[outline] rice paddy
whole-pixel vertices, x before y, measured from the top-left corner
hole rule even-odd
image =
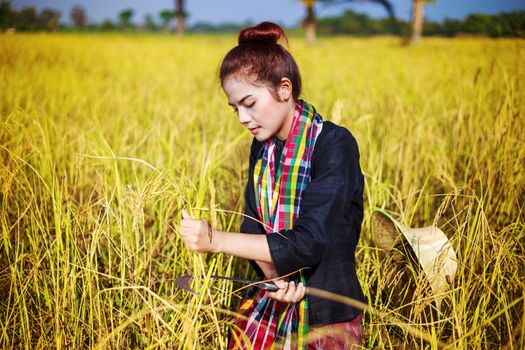
[[[139,348],[224,349],[242,291],[232,283],[205,278],[211,274],[240,277],[254,277],[247,262],[229,256],[196,254],[188,251],[177,233],[181,207],[189,208],[194,216],[210,220],[217,228],[236,232],[241,221],[251,135],[239,124],[220,87],[216,72],[221,58],[235,43],[235,36],[192,36],[96,34],[0,34],[0,348]],[[307,47],[301,38],[290,39],[290,50],[299,63],[304,83],[303,98],[313,104],[323,117],[348,128],[358,140],[365,183],[365,219],[357,252],[358,274],[370,307],[363,320],[365,349],[401,348],[412,349],[525,349],[525,95],[525,44],[524,40],[470,38],[452,39],[427,38],[419,47],[402,47],[397,38],[321,38],[315,47]],[[383,208],[409,227],[439,226],[451,241],[458,258],[458,270],[439,312],[429,312],[434,295],[424,288],[416,288],[409,305],[399,305],[399,291],[389,291],[384,281],[391,259],[382,260],[373,242],[372,209]],[[188,273],[199,277],[193,285],[199,298],[177,288],[173,280]]]

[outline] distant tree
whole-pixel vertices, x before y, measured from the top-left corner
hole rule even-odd
[[[189,28],[192,32],[221,33],[237,33],[244,28],[253,26],[253,23],[247,23],[249,22],[241,23],[232,23],[226,22],[218,24],[214,24],[206,22],[198,22]]]
[[[408,22],[398,21],[394,27],[389,19],[374,19],[365,14],[356,13],[350,10],[346,10],[341,16],[322,18],[317,21],[317,32],[325,34],[342,34],[363,35],[363,36],[379,34],[391,34],[395,35],[399,34],[400,30],[408,26],[409,27]],[[409,30],[405,30],[405,32],[409,32]]]
[[[5,29],[15,27],[16,23],[15,22],[16,13],[15,12],[11,7],[9,2],[7,1],[1,1],[0,4],[0,29]]]
[[[303,25],[305,32],[306,39],[307,43],[311,45],[315,42],[316,34],[316,20],[314,11],[314,7],[316,0],[303,0],[303,3],[306,9],[306,16],[303,21]]]
[[[177,35],[183,35],[185,31],[185,20],[187,16],[187,15],[184,10],[184,0],[175,0],[175,10],[174,14],[176,22],[176,31]]]
[[[444,35],[445,29],[442,23],[431,21],[426,20],[424,24],[423,33],[423,35],[428,36]]]
[[[497,37],[502,36],[525,37],[525,11],[512,11],[514,12],[501,13],[493,17],[493,21],[491,30],[489,35]]]
[[[133,17],[134,13],[133,9],[129,8],[123,10],[118,14],[119,18],[120,24],[122,28],[130,28],[131,26],[131,18]]]
[[[151,14],[146,14],[144,18],[144,29],[148,30],[149,31],[153,31],[157,29],[157,27],[153,18]]]
[[[169,31],[169,24],[173,18],[174,17],[173,12],[174,11],[166,10],[162,10],[159,14],[160,19],[161,17],[162,27],[164,31]]]
[[[386,10],[388,14],[394,28],[398,28],[392,4],[389,0],[301,0],[306,8],[306,16],[303,21],[303,25],[305,30],[306,38],[308,44],[313,44],[315,40],[316,34],[316,20],[314,11],[314,7],[316,3],[322,3],[327,5],[334,4],[340,4],[354,2],[358,2],[366,1],[376,3],[382,5]]]
[[[500,13],[496,15],[475,14],[471,14],[462,20],[458,20],[445,18],[442,22],[424,21],[424,35],[431,35],[454,36],[463,34],[482,35],[496,37],[506,36],[507,37],[525,37],[525,11],[514,11],[507,13]],[[342,15],[322,18],[317,21],[317,32],[325,34],[346,34],[359,35],[392,34],[396,33],[388,19],[374,19],[364,14],[360,14],[347,10]],[[400,20],[397,23],[399,31],[409,37],[413,26],[411,22]]]
[[[445,18],[442,24],[442,28],[443,28],[442,32],[440,34],[451,37],[457,34],[458,33],[462,32],[463,28],[463,22],[460,20]]]
[[[412,0],[412,33],[410,39],[410,44],[417,44],[421,41],[423,33],[424,23],[424,11],[425,3],[430,3],[436,0]]]
[[[38,17],[38,20],[41,25],[45,30],[50,31],[54,31],[58,28],[61,15],[62,14],[58,11],[53,9],[47,8],[45,10],[44,8]]]
[[[355,2],[370,2],[375,3],[382,6],[385,10],[387,13],[389,19],[394,26],[393,30],[397,30],[397,28],[395,28],[397,21],[395,14],[394,8],[392,2],[387,0],[316,0],[326,5],[335,4],[339,4]]]
[[[109,19],[104,19],[101,24],[100,27],[101,30],[104,31],[111,31],[116,29],[116,27],[114,23]]]
[[[29,7],[25,7],[20,10],[16,16],[17,28],[21,30],[34,30],[38,29],[38,17],[36,9],[31,6]]]
[[[424,25],[424,35],[434,35],[455,36],[463,34],[476,35],[482,35],[496,37],[525,37],[525,11],[512,11],[514,12],[501,13],[494,15],[490,15],[475,13],[468,15],[465,19],[460,20],[445,18],[442,23],[435,23],[426,21]]]
[[[489,35],[494,23],[493,16],[482,14],[476,13],[468,15],[464,21],[464,28],[467,33],[472,34],[478,34]]]
[[[85,10],[82,6],[78,5],[75,5],[71,8],[70,17],[73,24],[76,28],[82,28],[86,26],[87,22],[87,17],[85,11]]]

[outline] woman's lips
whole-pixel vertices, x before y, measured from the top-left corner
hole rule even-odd
[[[249,129],[252,134],[253,134],[257,133],[260,127],[255,127],[257,128]]]

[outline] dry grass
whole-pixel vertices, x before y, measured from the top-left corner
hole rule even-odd
[[[0,347],[186,348],[224,348],[233,318],[230,310],[239,301],[230,284],[205,278],[194,288],[203,294],[198,299],[176,289],[172,279],[187,273],[250,276],[248,264],[224,255],[199,255],[187,252],[176,231],[181,206],[209,209],[193,211],[223,229],[236,230],[241,218],[222,210],[241,211],[250,137],[240,126],[220,90],[216,76],[219,59],[235,42],[233,37],[195,37],[96,35],[18,35],[0,36],[0,157]],[[365,179],[365,222],[357,256],[359,277],[373,310],[366,313],[366,348],[439,348],[441,343],[457,349],[525,348],[525,275],[525,149],[524,80],[525,42],[517,40],[460,39],[428,39],[418,48],[403,48],[392,38],[360,39],[322,39],[315,48],[307,48],[300,40],[291,41],[292,52],[298,60],[305,84],[305,96],[325,117],[349,128],[358,140]],[[386,266],[370,243],[370,214],[373,207],[384,207],[407,226],[439,225],[451,240],[458,256],[458,272],[441,314],[429,312],[432,297],[420,282],[412,307],[389,304],[384,282]],[[425,341],[407,328],[426,332]]]

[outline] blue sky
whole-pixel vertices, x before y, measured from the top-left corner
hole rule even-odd
[[[186,10],[189,14],[188,20],[189,24],[201,21],[205,21],[213,23],[228,22],[243,22],[249,20],[256,23],[265,20],[277,22],[288,26],[295,25],[304,17],[304,10],[299,0],[186,0]],[[152,14],[157,21],[160,9],[168,9],[173,6],[174,0],[15,0],[10,2],[14,8],[19,9],[25,6],[34,6],[38,9],[49,7],[60,10],[62,14],[62,22],[68,22],[70,8],[75,4],[80,4],[85,8],[89,19],[93,21],[99,22],[106,18],[116,20],[118,12],[126,8],[132,8],[136,11],[132,21],[138,23],[142,22],[146,14]],[[525,10],[525,0],[438,0],[426,6],[426,18],[434,20],[441,20],[445,17],[454,18],[462,18],[473,12],[492,14],[500,12],[516,10]],[[369,3],[354,3],[352,4],[324,6],[317,5],[316,12],[319,17],[339,14],[348,8],[358,12],[366,13],[373,17],[385,17],[385,10],[380,5]],[[393,0],[397,17],[406,20],[410,19],[411,0]]]

